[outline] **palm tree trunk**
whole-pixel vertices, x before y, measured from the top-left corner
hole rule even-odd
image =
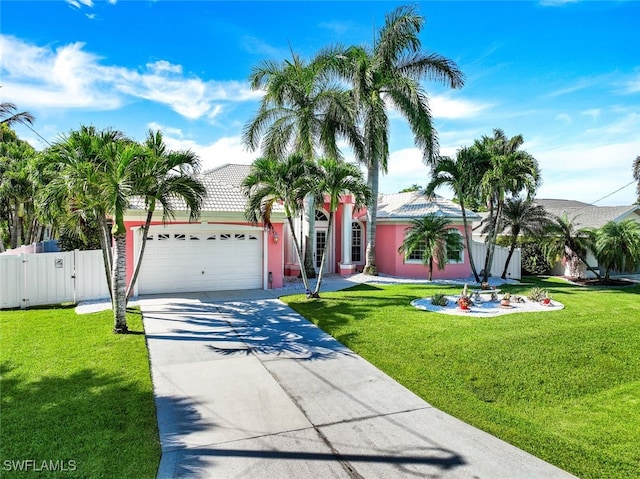
[[[119,233],[115,235],[115,247],[112,277],[112,283],[114,287],[114,295],[112,301],[114,317],[114,333],[120,334],[127,333],[128,329],[126,319],[126,234]]]
[[[377,276],[378,273],[375,256],[376,252],[376,225],[378,198],[379,180],[378,182],[379,172],[379,166],[377,161],[368,167],[368,185],[371,191],[372,195],[371,201],[367,209],[367,234],[366,263],[363,272],[369,275]]]
[[[324,273],[325,265],[327,254],[329,238],[331,238],[332,226],[334,218],[334,212],[330,210],[327,229],[327,241],[325,242],[325,246],[322,253],[322,257],[321,262],[320,269],[316,286],[314,291],[311,297],[319,298],[319,292],[321,285]]]
[[[485,259],[483,268],[482,273],[483,277],[482,278],[482,282],[488,282],[489,272],[488,268],[490,252],[489,245],[490,245],[493,233],[493,229],[496,227],[494,223],[494,228],[490,230],[489,235],[486,241],[487,246],[485,255]],[[493,222],[493,218],[494,209],[493,200],[490,200],[489,205],[489,220]]]
[[[428,279],[430,281],[432,281],[433,263],[433,257],[430,257],[429,260]]]
[[[511,259],[517,245],[517,240],[519,233],[519,228],[512,228],[512,236],[510,244],[510,249],[505,263],[503,272],[501,276],[502,279],[506,279],[507,271],[510,264]]]
[[[291,216],[287,215],[287,219],[292,236],[297,257],[299,265],[301,269],[301,274],[306,293],[309,294],[310,290],[308,279],[304,265],[302,253],[302,248],[295,232],[295,228]]]
[[[106,280],[111,300],[113,301],[114,294],[111,277],[112,265],[112,259],[111,250],[112,246],[109,240],[107,229],[107,225],[104,217],[98,216],[98,224],[100,233],[99,237],[100,241],[103,258],[103,262],[106,276]]]
[[[475,262],[473,257],[472,246],[472,240],[471,236],[469,232],[468,223],[466,212],[464,204],[463,195],[459,194],[460,207],[462,212],[464,232],[465,241],[472,273],[476,282],[480,282],[480,279],[476,269]]]
[[[146,246],[147,238],[150,227],[151,220],[154,212],[155,207],[150,207],[148,211],[145,223],[143,227],[142,238],[142,243],[138,259],[136,263],[135,269],[126,293],[126,300],[128,304],[128,302],[131,296],[141,268],[142,260]]]
[[[500,223],[502,212],[501,202],[499,202],[496,210],[496,214],[492,232],[491,233],[491,238],[488,245],[488,258],[487,263],[485,266],[485,275],[486,279],[483,281],[487,281],[491,271],[492,267],[496,244],[498,231],[500,231]]]
[[[307,197],[308,219],[308,229],[307,231],[308,235],[305,239],[305,244],[304,267],[308,278],[315,278],[316,276],[313,252],[313,247],[315,236],[315,199],[312,194]]]

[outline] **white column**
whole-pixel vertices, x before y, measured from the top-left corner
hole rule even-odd
[[[350,265],[352,261],[351,258],[352,229],[352,204],[344,202],[342,206],[343,210],[342,221],[342,247],[341,264],[346,265]]]

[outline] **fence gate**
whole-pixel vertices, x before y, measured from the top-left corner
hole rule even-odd
[[[32,306],[70,302],[109,297],[101,250],[77,251],[39,254],[0,255],[0,308],[26,308]]]

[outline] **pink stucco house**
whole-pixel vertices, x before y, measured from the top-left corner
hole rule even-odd
[[[282,287],[285,276],[296,276],[299,271],[291,238],[282,210],[273,215],[274,231],[266,231],[259,225],[252,225],[244,219],[245,200],[240,186],[249,171],[249,165],[228,164],[202,174],[200,178],[206,187],[207,193],[199,222],[190,224],[185,206],[175,204],[176,217],[172,222],[162,224],[160,211],[149,230],[142,268],[137,283],[135,294],[246,289],[266,289]],[[463,234],[461,210],[455,203],[440,197],[430,200],[418,192],[380,195],[377,225],[377,262],[380,274],[426,279],[427,272],[418,256],[405,257],[397,251],[411,220],[432,213],[450,218],[453,228]],[[366,232],[366,211],[354,209],[352,198],[346,194],[337,212],[332,233],[328,235],[327,227],[328,213],[326,204],[318,207],[315,213],[316,227],[314,246],[318,268],[323,247],[328,247],[327,273],[351,274],[362,269],[365,262]],[[141,246],[145,211],[135,207],[127,212],[125,219],[127,230],[127,274],[129,280]],[[449,260],[444,270],[434,270],[434,278],[457,278],[470,276],[467,250],[449,252]],[[296,228],[304,229],[304,224],[298,221]],[[476,219],[473,212],[469,221]]]

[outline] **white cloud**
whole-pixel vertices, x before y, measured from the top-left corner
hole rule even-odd
[[[555,119],[559,121],[561,121],[567,124],[569,124],[572,122],[571,117],[567,114],[562,113],[557,115],[556,115]]]
[[[165,143],[170,150],[191,150],[199,156],[201,163],[201,170],[204,171],[226,164],[251,164],[257,156],[256,153],[250,153],[245,149],[240,136],[228,137],[223,137],[208,145],[202,145],[193,140],[184,138],[181,131],[178,133],[167,128],[162,128]]]
[[[438,118],[454,119],[471,118],[478,116],[483,111],[490,107],[492,105],[465,100],[455,99],[448,96],[435,96],[430,98],[429,103],[433,117]]]
[[[380,174],[379,179],[379,193],[395,193],[414,184],[418,184],[423,187],[427,184],[430,178],[430,168],[425,165],[422,160],[422,153],[416,148],[407,148],[391,152],[388,162],[388,172],[386,175]]]
[[[191,119],[205,117],[212,119],[222,112],[224,102],[241,102],[259,98],[263,93],[251,91],[246,83],[234,81],[225,82],[209,81],[183,75],[182,66],[162,60],[146,65],[146,69],[140,72],[116,66],[104,66],[98,56],[85,52],[83,43],[72,43],[55,48],[33,46],[14,37],[0,35],[0,68],[6,93],[16,102],[26,107],[114,109],[122,105],[128,95],[166,105],[184,117]]]
[[[66,0],[66,3],[78,9],[80,9],[82,5],[86,6],[87,7],[92,8],[94,5],[92,0]]]
[[[625,83],[624,88],[624,92],[633,94],[634,93],[639,93],[640,91],[640,73],[638,73],[635,78]]]

